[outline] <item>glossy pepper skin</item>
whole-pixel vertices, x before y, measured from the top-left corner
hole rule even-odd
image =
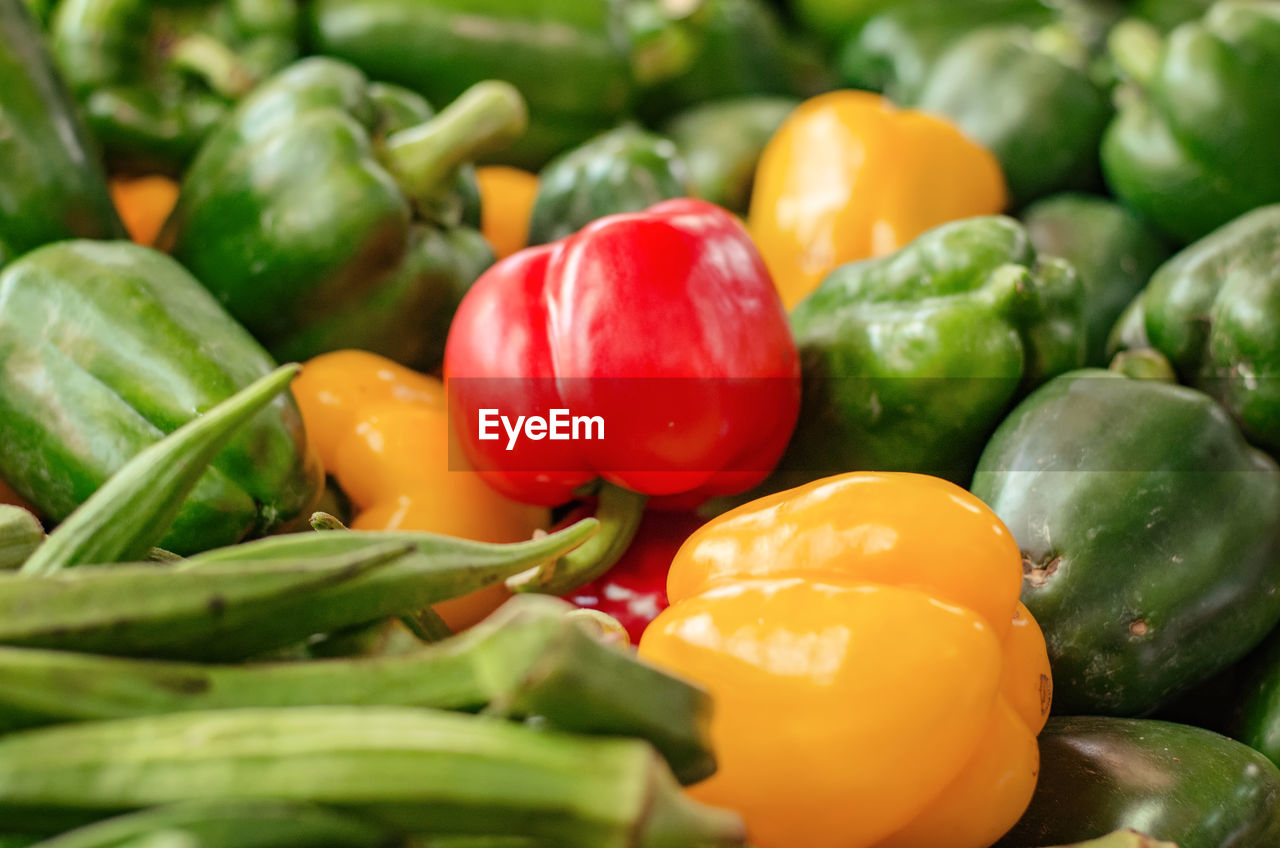
[[[267,353],[171,258],[128,242],[66,241],[40,248],[8,266],[0,276],[0,446],[0,475],[49,519],[62,520],[136,453],[275,367]],[[322,475],[292,398],[283,396],[255,418],[221,452],[188,499],[160,547],[187,555],[281,528],[308,511],[319,494]]]
[[[1280,271],[1274,258],[1280,246],[1280,203],[1245,214],[1189,246],[1160,267],[1123,316],[1115,331],[1113,347],[1132,348],[1154,347],[1170,360],[1182,381],[1209,393],[1230,411],[1251,441],[1274,454],[1280,450],[1280,344],[1274,325],[1280,306]]]
[[[926,230],[951,220],[1000,212],[1007,202],[1004,177],[995,157],[945,120],[919,112],[899,110],[880,96],[862,91],[836,91],[809,99],[792,112],[766,146],[758,164],[748,224],[788,309],[813,290],[832,269],[850,261],[892,253]]]
[[[1108,337],[1118,318],[1170,254],[1169,248],[1151,227],[1127,209],[1111,200],[1093,195],[1067,193],[1048,197],[1028,207],[1022,214],[1022,219],[1037,253],[1064,258],[1076,269],[1084,294],[1084,315],[1087,353],[1086,365],[1106,366]]]
[[[1135,37],[1114,40],[1113,55],[1131,77],[1130,88],[1104,138],[1102,161],[1107,182],[1116,197],[1182,244],[1193,242],[1249,210],[1280,201],[1280,171],[1262,164],[1271,161],[1275,139],[1280,133],[1280,90],[1273,83],[1280,71],[1280,58],[1273,47],[1280,37],[1280,2],[1225,1],[1214,4],[1201,19],[1183,24],[1162,40],[1152,32],[1143,39],[1137,29],[1126,30]]]
[[[593,221],[610,214],[641,211],[664,200],[687,196],[689,192],[687,168],[672,140],[629,123],[602,134],[552,160],[539,174],[538,191],[531,214],[529,244],[543,244],[567,237]]]
[[[1093,717],[1051,718],[1040,735],[1042,775],[1027,814],[997,848],[1022,848],[1082,840],[1122,827],[1132,827],[1183,848],[1253,848],[1280,842],[1280,770],[1257,752],[1230,739],[1200,728],[1151,720]]]
[[[512,82],[530,105],[530,128],[513,148],[503,152],[503,162],[532,170],[540,169],[551,157],[615,125],[633,106],[636,80],[655,80],[686,67],[690,52],[678,21],[669,21],[661,3],[642,0],[626,4],[609,0],[318,0],[304,6],[304,41],[312,52],[348,60],[373,78],[411,88],[435,103],[449,102],[478,81],[494,78]]]
[[[21,0],[0,0],[0,160],[5,164],[0,169],[0,266],[26,251],[52,241],[75,237],[111,239],[123,237],[124,230],[111,201],[97,150],[49,56],[36,23]]]
[[[597,477],[640,494],[699,496],[741,491],[765,477],[785,445],[799,407],[799,364],[785,317],[765,269],[747,234],[728,212],[701,201],[682,199],[663,202],[643,212],[606,216],[561,242],[522,251],[488,270],[465,297],[451,327],[445,357],[445,379],[460,381],[450,400],[460,404],[457,421],[466,455],[497,489],[526,502],[553,505],[568,502],[579,487]],[[513,457],[501,440],[479,441],[478,404],[502,408],[500,398],[513,401],[506,408],[531,413],[561,407],[602,416],[609,428],[598,441],[528,442],[538,449]]]
[[[490,248],[476,229],[474,180],[461,169],[476,151],[509,138],[523,125],[523,105],[515,91],[501,82],[480,85],[434,117],[425,102],[408,91],[370,84],[361,72],[343,62],[319,57],[299,61],[257,88],[203,145],[184,180],[178,201],[157,242],[181,262],[278,358],[302,359],[327,351],[361,346],[423,369],[438,368],[449,319],[467,286],[493,261]]]
[[[487,542],[521,542],[549,525],[549,511],[505,499],[473,473],[451,465],[451,431],[443,382],[374,354],[356,350],[327,353],[308,361],[292,387],[305,423],[324,468],[350,500],[356,513],[349,526],[359,530],[419,530]],[[471,625],[492,611],[509,596],[500,585],[435,607],[454,631]]]
[[[966,483],[986,440],[1018,397],[1048,378],[1084,364],[1083,291],[1073,269],[1058,258],[1038,256],[1025,229],[1010,217],[980,217],[950,223],[929,231],[894,255],[841,266],[791,312],[791,324],[800,352],[804,379],[803,404],[799,425],[779,469],[780,479],[805,481],[851,469],[922,472]]]
[[[298,5],[292,0],[221,0],[190,2],[135,0],[63,0],[57,4],[50,25],[50,40],[59,65],[86,114],[91,130],[103,145],[112,169],[179,175],[209,132],[254,85],[294,59],[297,54]]]
[[[1036,736],[1050,709],[1052,685],[1044,644],[1035,622],[1019,604],[1020,564],[1013,538],[990,510],[955,484],[922,475],[853,472],[766,497],[718,517],[689,537],[672,564],[667,587],[671,606],[648,627],[639,645],[640,656],[705,686],[717,701],[711,733],[720,763],[716,775],[691,789],[694,796],[740,812],[758,848],[856,848],[939,845],[985,848],[1014,824],[1031,797],[1037,774]]]
[[[1271,458],[1248,445],[1226,412],[1204,393],[1160,379],[1135,379],[1117,371],[1087,369],[1060,376],[1026,398],[1001,425],[984,451],[971,487],[1009,527],[1021,548],[1025,574],[1023,600],[1042,625],[1054,666],[1059,709],[1066,714],[1142,715],[1240,659],[1280,621],[1280,527],[1252,517],[1280,513],[1280,469]],[[1137,365],[1122,358],[1115,367],[1141,374]]]
[[[664,133],[673,140],[688,170],[688,183],[691,194],[742,215],[747,213],[757,165],[766,144],[799,102],[794,98],[758,95],[723,99],[697,105],[675,116],[664,128]]]

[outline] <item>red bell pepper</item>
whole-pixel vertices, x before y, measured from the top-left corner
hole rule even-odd
[[[523,250],[494,265],[473,285],[453,318],[444,363],[454,426],[467,459],[493,486],[514,499],[545,505],[566,504],[589,482],[599,479],[601,532],[572,556],[582,561],[570,569],[561,563],[537,576],[538,589],[562,593],[599,573],[626,548],[648,496],[677,496],[684,505],[745,490],[764,479],[778,460],[795,426],[800,396],[799,360],[785,312],[762,259],[743,227],[725,210],[702,201],[685,199],[663,202],[643,212],[609,216],[556,243]],[[520,432],[520,420],[549,419],[557,409],[583,420],[588,437],[593,419],[602,422],[597,438],[551,439],[545,426]]]
[[[632,644],[637,644],[646,627],[668,604],[666,588],[668,571],[681,545],[705,522],[693,513],[649,510],[645,514],[633,541],[625,553],[607,573],[565,596],[577,606],[606,613],[618,621],[628,632]]]

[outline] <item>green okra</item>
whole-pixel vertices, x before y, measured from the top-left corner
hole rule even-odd
[[[513,598],[485,621],[451,639],[399,656],[220,666],[139,660],[24,648],[0,648],[0,731],[45,724],[231,708],[336,705],[418,706],[489,713],[518,719],[538,715],[557,729],[588,734],[631,736],[647,739],[664,755],[677,777],[687,784],[711,775],[715,767],[709,740],[710,698],[704,691],[640,661],[632,654],[598,642],[582,622],[566,614],[575,607],[551,596],[523,595]]]
[[[84,566],[43,577],[0,573],[0,644],[70,650],[117,655],[210,660],[239,660],[298,642],[310,636],[384,618],[409,614],[434,603],[472,592],[571,550],[594,532],[597,521],[588,519],[534,541],[493,545],[428,534],[346,531],[282,536],[214,551],[210,561],[193,558],[172,564]],[[263,547],[282,555],[266,558],[253,555]]]
[[[241,426],[285,390],[300,368],[297,364],[281,366],[138,453],[65,520],[25,562],[20,571],[30,575],[49,574],[70,566],[140,560],[164,537],[189,492],[193,489],[215,456]]]
[[[0,570],[14,569],[20,567],[40,545],[45,537],[42,525],[32,513],[20,507],[7,504],[0,504]]]
[[[274,801],[196,800],[150,808],[93,823],[36,843],[32,848],[119,848],[159,834],[179,833],[188,836],[200,848],[388,848],[396,843],[395,835],[387,829],[359,817],[310,804]]]
[[[0,738],[0,829],[65,828],[119,812],[196,799],[228,799],[314,803],[362,815],[395,830],[429,836],[492,835],[496,826],[505,835],[541,840],[561,848],[709,848],[743,845],[743,828],[736,814],[698,804],[683,793],[655,749],[642,740],[577,737],[485,717],[404,707],[305,707],[213,711],[75,724],[19,732]]]

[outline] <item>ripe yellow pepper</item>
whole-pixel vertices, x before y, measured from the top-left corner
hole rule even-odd
[[[880,96],[866,91],[841,90],[820,95],[804,102],[791,114],[767,144],[758,165],[749,213],[749,228],[771,272],[785,305],[790,309],[816,287],[830,270],[850,261],[892,253],[926,230],[952,220],[1001,212],[1007,201],[1004,177],[997,159],[942,117],[897,108]]]
[[[475,473],[465,469],[465,459],[452,438],[443,382],[376,355],[361,351],[338,351],[310,359],[292,385],[309,437],[327,470],[359,512],[350,525],[357,529],[412,529],[489,542],[523,541],[550,524],[549,510],[511,501],[494,491]],[[509,597],[501,584],[475,594],[437,605],[435,609],[454,631],[477,622]]]
[[[481,197],[481,230],[499,260],[527,246],[532,212],[538,189],[538,177],[534,174],[507,166],[485,166],[477,169],[476,175]]]
[[[1029,803],[1039,769],[1036,737],[1048,716],[1052,685],[1043,634],[1018,597],[1023,576],[1019,548],[995,514],[967,491],[938,478],[912,474],[859,472],[829,478],[742,506],[706,524],[689,538],[673,561],[667,582],[670,605],[644,632],[639,655],[704,685],[716,699],[711,732],[720,768],[712,778],[690,789],[696,798],[741,812],[756,848],[986,848],[1013,825]]]

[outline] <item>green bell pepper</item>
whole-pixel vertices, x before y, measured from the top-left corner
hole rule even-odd
[[[119,238],[125,234],[110,198],[105,177],[99,164],[97,152],[45,48],[35,23],[20,0],[0,0],[0,163],[0,266],[32,248],[52,241],[79,236],[89,238]]]
[[[663,128],[666,135],[673,140],[687,167],[690,191],[695,196],[714,203],[741,215],[747,213],[756,168],[766,143],[800,102],[786,97],[750,96],[713,101],[696,106],[678,115]]]
[[[572,234],[590,222],[609,214],[643,210],[662,200],[685,196],[689,193],[687,171],[673,141],[632,125],[625,125],[599,136],[553,160],[539,175],[539,186],[531,216],[528,242],[532,245],[551,242]]]
[[[1065,29],[1058,29],[1051,44],[1041,37],[1045,32],[1022,27],[982,27],[955,42],[935,63],[918,98],[909,105],[948,117],[968,135],[991,151],[1001,162],[1014,207],[1058,190],[1095,188],[1101,185],[1098,147],[1113,110],[1108,97],[1089,77],[1087,52]]]
[[[1051,718],[1040,734],[1041,766],[1036,791],[1024,816],[995,848],[1030,848],[1048,843],[1068,843],[1090,839],[1125,826],[1184,848],[1256,848],[1280,844],[1280,771],[1262,755],[1231,739],[1194,727],[1152,720],[1088,717]]]
[[[652,0],[425,0],[315,0],[304,6],[303,37],[310,51],[349,61],[373,78],[411,88],[437,104],[453,100],[474,83],[491,77],[515,84],[529,104],[530,129],[512,148],[503,151],[502,160],[536,171],[554,155],[614,126],[631,112],[638,86],[682,71],[692,61],[693,47],[682,21],[670,19],[666,4]]]
[[[460,170],[476,152],[512,139],[524,125],[524,106],[516,90],[501,82],[480,83],[436,116],[408,127],[402,123],[431,114],[424,101],[409,92],[370,84],[360,71],[338,60],[315,57],[300,61],[259,86],[201,148],[183,182],[178,201],[157,242],[192,271],[243,325],[278,358],[304,359],[329,350],[359,346],[426,370],[439,366],[445,329],[464,291],[493,258],[485,242],[462,224],[473,201],[458,186],[472,183]]]
[[[1280,203],[1251,211],[1189,246],[1161,266],[1121,318],[1112,343],[1115,348],[1153,347],[1169,358],[1182,381],[1201,389],[1222,403],[1237,420],[1249,439],[1272,453],[1280,452],[1280,340],[1275,323],[1280,313],[1280,269],[1275,261],[1280,245]]]
[[[51,520],[64,519],[134,455],[274,368],[271,358],[179,264],[163,254],[130,243],[71,240],[41,247],[9,265],[0,275],[0,445],[0,476]],[[320,493],[322,471],[305,438],[300,413],[286,394],[244,426],[219,454],[183,506],[161,546],[178,554],[189,554],[276,530],[305,515]]]
[[[922,472],[966,483],[987,438],[1019,395],[1055,374],[1080,366],[1085,355],[1081,287],[1073,269],[1059,258],[1038,258],[1024,227],[1006,217],[977,217],[947,224],[927,232],[893,255],[839,266],[791,314],[791,324],[800,351],[803,374],[802,410],[796,432],[779,467],[785,476],[798,480],[861,469]]]
[[[882,91],[896,102],[946,116],[1000,159],[1015,207],[1056,190],[1093,188],[1101,184],[1097,148],[1113,111],[1108,96],[1092,79],[1092,51],[1115,16],[1099,8],[1085,16],[1076,5],[1059,10],[1033,0],[925,0],[894,8],[873,19],[845,49],[842,68],[847,84]]]
[[[1229,723],[1229,728],[1232,736],[1265,755],[1274,763],[1280,766],[1280,638],[1274,632],[1259,650],[1242,665],[1241,677],[1236,694],[1237,702]]]
[[[1084,304],[1087,339],[1087,365],[1106,365],[1108,335],[1122,312],[1141,290],[1161,263],[1169,257],[1169,250],[1153,230],[1130,211],[1108,199],[1083,194],[1062,194],[1041,200],[1024,211],[1022,219],[1038,253],[1063,257],[1075,267],[1085,292]]]
[[[656,124],[687,108],[713,100],[751,95],[808,96],[835,87],[829,73],[811,77],[804,46],[792,39],[774,9],[761,0],[702,0],[700,8],[686,19],[692,57],[687,67],[679,74],[641,89],[637,107],[638,114],[646,123]]]
[[[292,0],[60,0],[49,27],[53,52],[72,90],[85,109],[91,129],[103,145],[112,169],[180,174],[202,140],[238,100],[259,81],[290,62],[297,53],[297,3]]]
[[[914,0],[890,5],[867,21],[866,25],[852,33],[843,46],[838,61],[840,75],[847,86],[880,91],[899,104],[917,103],[938,61],[957,42],[980,28],[1017,26],[1045,31],[1040,38],[1044,47],[1056,46],[1059,52],[1068,44],[1077,55],[1081,49],[1091,55],[1102,49],[1108,32],[1123,11],[1119,4],[1110,0],[1063,0],[1051,4],[1037,0]]]
[[[1280,169],[1273,167],[1276,138],[1280,136],[1280,54],[1280,2],[1221,0],[1202,19],[1182,25],[1162,40],[1153,29],[1131,23],[1117,30],[1111,46],[1115,61],[1131,79],[1121,93],[1119,113],[1106,132],[1101,153],[1106,180],[1116,197],[1180,243],[1192,242],[1253,208],[1280,201]]]
[[[1280,622],[1280,524],[1256,518],[1280,513],[1280,469],[1269,456],[1249,446],[1227,413],[1206,394],[1172,382],[1161,356],[1150,352],[1119,357],[1112,371],[1089,369],[1060,376],[1027,397],[1000,426],[982,454],[971,488],[1007,525],[1023,552],[1024,580],[1022,599],[1044,631],[1054,675],[1054,709],[1063,713],[1138,715],[1147,713],[1242,658]]]

